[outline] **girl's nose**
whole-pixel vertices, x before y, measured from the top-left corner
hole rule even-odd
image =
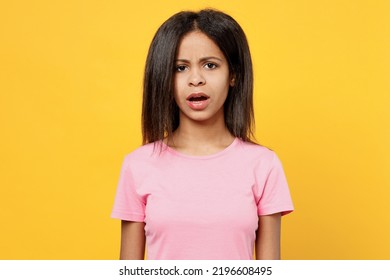
[[[205,79],[202,74],[201,74],[199,70],[194,70],[191,74],[189,78],[189,85],[192,86],[200,86],[205,84],[206,83]]]

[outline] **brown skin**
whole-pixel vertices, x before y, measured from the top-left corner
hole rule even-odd
[[[271,215],[259,216],[259,225],[258,229],[256,233],[256,241],[255,245],[256,259],[259,260],[280,260],[280,243],[281,221],[281,213],[277,213]]]
[[[176,63],[176,71],[174,77],[174,94],[176,103],[180,110],[180,124],[173,134],[172,138],[166,140],[167,144],[178,151],[186,154],[198,156],[213,154],[226,148],[233,142],[234,138],[230,133],[226,127],[224,117],[224,110],[223,106],[227,96],[230,86],[234,86],[234,76],[229,73],[229,68],[227,60],[217,45],[203,33],[194,31],[188,34],[183,38],[179,46]],[[186,100],[189,95],[196,92],[202,92],[210,97],[209,104],[207,107],[201,110],[194,110],[189,107]]]
[[[144,260],[145,244],[145,237],[144,228],[145,224],[141,222],[122,221],[121,230],[121,239],[120,260]]]

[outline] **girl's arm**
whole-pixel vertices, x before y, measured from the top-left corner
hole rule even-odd
[[[256,259],[259,260],[276,260],[280,259],[280,242],[281,220],[281,213],[277,213],[271,215],[259,216],[259,222],[258,229],[256,235],[256,245],[255,243]]]
[[[122,220],[121,229],[121,239],[120,260],[143,260],[145,251],[145,237],[144,228],[145,224],[142,222],[138,222],[126,221]]]

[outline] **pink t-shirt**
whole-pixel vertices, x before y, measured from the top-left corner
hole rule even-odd
[[[148,144],[140,147],[125,157],[123,164],[112,214],[113,218],[131,221],[145,222],[147,259],[252,259],[259,215],[267,215],[280,212],[284,215],[292,211],[293,206],[282,165],[274,152],[262,146],[249,143],[236,138],[230,146],[218,153],[206,156],[191,156],[180,153],[164,144],[161,154],[158,145],[154,148],[154,144]]]

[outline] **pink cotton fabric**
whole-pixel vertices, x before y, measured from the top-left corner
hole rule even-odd
[[[123,164],[112,214],[113,218],[131,221],[145,222],[147,258],[160,260],[165,259],[222,259],[252,259],[259,215],[267,215],[281,212],[284,215],[293,211],[293,205],[284,172],[280,161],[274,152],[262,146],[242,141],[236,138],[230,146],[218,153],[206,156],[191,156],[182,154],[163,144],[163,149],[160,154],[158,145],[154,148],[154,143],[142,146],[125,157]]]

